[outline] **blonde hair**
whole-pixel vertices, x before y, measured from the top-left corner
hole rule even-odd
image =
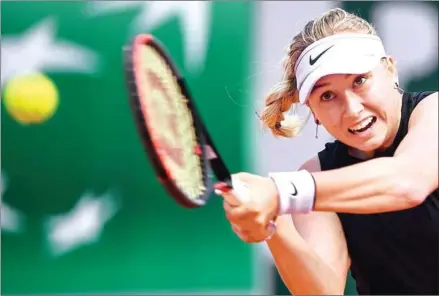
[[[296,87],[295,65],[298,58],[305,48],[317,41],[323,38],[343,32],[355,32],[373,35],[377,35],[376,31],[372,25],[365,20],[340,8],[336,8],[328,11],[319,17],[307,23],[302,31],[294,37],[292,42],[288,47],[287,54],[283,62],[284,73],[281,81],[271,89],[266,98],[265,103],[265,107],[262,112],[261,117],[262,123],[270,129],[273,135],[285,137],[294,137],[300,132],[301,127],[304,123],[302,119],[295,115],[284,115],[285,112],[289,111],[292,105],[298,103],[298,91]]]

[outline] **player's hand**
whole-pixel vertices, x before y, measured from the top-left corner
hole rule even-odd
[[[246,173],[240,173],[233,175],[234,184],[239,182],[241,189],[230,190],[226,190],[225,187],[216,186],[217,190],[214,192],[223,197],[225,214],[232,227],[233,231],[245,242],[254,243],[263,241],[269,238],[273,233],[275,226],[273,223],[277,216],[279,205],[279,200],[276,186],[272,179]],[[246,189],[243,195],[242,186]]]

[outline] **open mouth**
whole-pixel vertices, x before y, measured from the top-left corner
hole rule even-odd
[[[364,120],[355,126],[351,128],[348,128],[348,131],[353,134],[359,134],[364,132],[371,128],[375,123],[377,121],[377,117],[376,116],[372,116]]]

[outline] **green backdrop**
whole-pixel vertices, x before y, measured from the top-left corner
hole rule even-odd
[[[250,167],[244,162],[247,120],[244,108],[252,99],[255,49],[253,45],[257,33],[257,2],[212,2],[187,9],[177,2],[169,2],[159,7],[158,2],[99,2],[97,13],[91,14],[89,9],[97,2],[3,2],[1,14],[2,52],[2,78],[27,69],[38,70],[48,75],[55,83],[60,93],[60,105],[53,118],[39,125],[23,126],[12,119],[2,105],[2,233],[2,294],[45,293],[169,293],[173,292],[250,293],[256,286],[251,246],[243,243],[233,234],[223,215],[220,198],[215,198],[206,208],[188,211],[176,206],[157,181],[140,144],[127,102],[122,65],[122,47],[135,33],[150,31],[164,43],[187,79],[205,121],[231,170],[236,172]],[[417,68],[406,71],[406,90],[438,89],[438,66],[420,73]],[[370,20],[382,2],[356,2],[340,2],[341,6]],[[277,282],[274,294],[289,294],[276,273],[272,273]],[[392,34],[405,34],[404,26],[414,26],[410,21],[401,21],[402,28],[394,30]],[[355,294],[354,281],[348,283],[346,294]],[[424,2],[437,16],[438,4]],[[155,26],[149,31],[145,25],[146,20],[155,20]],[[408,38],[400,46],[415,47]],[[207,44],[204,58],[203,47],[203,41]],[[202,27],[207,28],[207,32],[196,31]],[[400,5],[391,3],[386,9]],[[195,68],[190,61],[199,61]]]
[[[253,286],[251,248],[235,237],[223,215],[221,201],[217,198],[205,208],[189,211],[176,206],[157,181],[141,146],[127,102],[122,65],[122,46],[137,32],[146,32],[142,27],[135,27],[135,20],[142,12],[152,8],[146,3],[89,16],[87,2],[64,2],[2,2],[2,52],[4,36],[17,38],[29,46],[20,58],[28,63],[41,61],[37,68],[51,77],[59,89],[60,104],[55,116],[43,124],[24,126],[13,120],[2,105],[2,159],[3,203],[22,215],[21,225],[11,229],[2,228],[2,294],[40,293],[84,293],[234,291],[248,292]],[[189,71],[185,61],[184,21],[181,15],[171,14],[151,30],[166,46],[187,78],[198,105],[215,139],[227,134],[228,141],[216,141],[232,171],[243,170],[241,109],[231,108],[234,102],[227,100],[224,86],[246,86],[249,69],[246,60],[250,54],[253,3],[212,2],[202,17],[210,18],[208,45],[202,72]],[[65,65],[81,59],[72,53],[64,62],[49,60],[60,53],[55,50],[45,57],[38,56],[38,46],[50,51],[53,46],[66,46],[66,42],[85,48],[95,54],[99,66],[88,71]],[[62,233],[50,230],[48,219],[60,215],[57,221]],[[32,30],[47,21],[52,25],[40,30]],[[246,100],[245,94],[235,93],[235,99]],[[240,50],[229,50],[230,41]],[[223,113],[227,111],[228,121],[223,120]],[[75,210],[76,215],[65,216]]]

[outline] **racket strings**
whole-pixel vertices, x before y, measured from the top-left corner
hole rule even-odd
[[[168,149],[161,149],[160,155],[167,168],[168,172],[177,185],[189,198],[194,199],[203,195],[206,190],[204,183],[201,159],[194,151],[194,147],[198,145],[193,119],[187,104],[187,100],[182,94],[179,86],[169,66],[160,56],[155,50],[150,49],[145,52],[144,57],[148,72],[155,75],[147,74],[146,78],[151,85],[150,89],[156,89],[148,95],[153,102],[150,109],[150,117],[155,119],[152,124],[156,138],[167,139],[167,143],[160,143],[168,146]],[[181,162],[175,162],[176,153],[180,158]]]

